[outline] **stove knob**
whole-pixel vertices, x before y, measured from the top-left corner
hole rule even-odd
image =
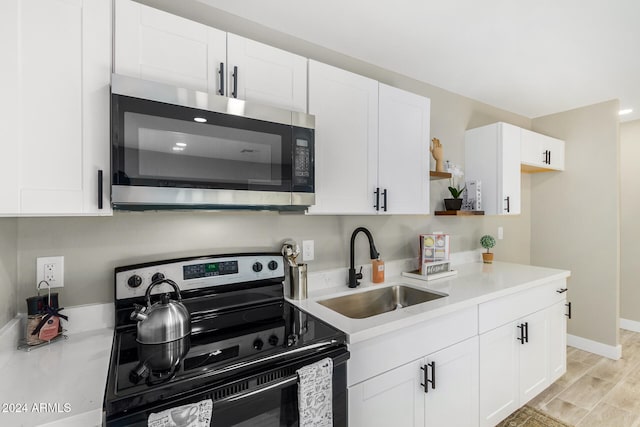
[[[142,279],[141,277],[137,275],[134,275],[130,277],[127,282],[128,286],[132,288],[136,288],[140,286],[142,283]]]
[[[156,282],[157,281],[165,278],[164,274],[159,272],[158,272],[154,274],[153,274],[152,278],[152,282]]]
[[[279,340],[278,336],[274,335],[271,335],[268,340],[269,344],[273,346],[275,346],[278,344]]]
[[[277,269],[278,265],[278,263],[274,260],[273,260],[269,262],[268,265],[269,270],[271,270],[272,271]]]
[[[253,344],[253,348],[257,350],[261,350],[262,349],[264,344],[262,340],[263,339],[258,338],[254,340]]]
[[[255,262],[252,267],[252,268],[254,272],[258,272],[262,271],[263,267],[263,265],[259,262]]]

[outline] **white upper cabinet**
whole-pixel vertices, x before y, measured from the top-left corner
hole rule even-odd
[[[3,55],[3,65],[0,71],[0,90],[3,94],[0,104],[0,122],[4,134],[1,143],[3,154],[0,160],[0,178],[3,184],[0,188],[0,214],[31,216],[60,215],[103,215],[111,213],[109,198],[109,87],[111,71],[111,0],[7,0],[0,3],[0,27],[4,29],[0,44]]]
[[[226,32],[218,30],[130,0],[115,0],[115,32],[114,67],[115,73],[169,84],[199,91],[217,92],[221,90],[220,64],[226,64]]]
[[[523,172],[542,172],[550,170],[564,170],[565,145],[564,141],[544,135],[525,129],[521,129],[522,134],[521,143],[521,160]]]
[[[306,112],[307,102],[307,62],[306,58],[162,11],[128,0],[116,0],[115,39],[115,73],[151,80],[191,89],[262,103],[290,110]]]
[[[307,58],[260,43],[228,32],[227,41],[227,73],[228,77],[227,96],[271,105],[289,110],[307,112]]]
[[[378,186],[380,194],[380,204],[379,213],[396,214],[426,214],[429,210],[429,164],[430,100],[422,96],[379,83],[379,133],[378,156]]]
[[[378,145],[378,82],[362,76],[318,62],[309,60],[309,113],[315,115],[315,164],[316,204],[307,211],[313,214],[375,214],[374,201],[374,192],[377,185]]]
[[[521,128],[501,122],[465,131],[465,180],[481,180],[483,209],[487,215],[509,215],[520,214],[521,184],[520,168],[521,148]]]
[[[316,204],[308,209],[310,214],[428,214],[429,192],[428,155],[430,99],[379,83],[373,80],[332,66],[309,60],[309,113],[316,115]]]

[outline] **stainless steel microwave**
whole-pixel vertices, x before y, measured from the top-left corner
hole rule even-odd
[[[112,78],[111,132],[112,154],[112,203],[115,209],[131,210],[162,209],[304,209],[315,202],[314,189],[314,116],[256,104],[237,99],[190,90],[114,74]]]

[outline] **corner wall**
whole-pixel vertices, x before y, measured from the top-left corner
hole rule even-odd
[[[16,315],[17,274],[17,226],[18,220],[15,218],[0,218],[0,329],[10,320]]]
[[[559,173],[542,173],[532,176],[531,191],[531,264],[572,270],[572,275],[569,281],[568,300],[572,302],[572,318],[568,323],[569,334],[611,346],[618,346],[619,289],[620,279],[620,220],[619,175],[618,101],[611,101],[552,115],[532,120],[532,129],[537,132],[550,135],[565,140],[566,171]]]
[[[621,293],[620,318],[640,323],[640,264],[638,260],[640,256],[640,222],[637,217],[640,210],[640,199],[639,195],[640,181],[640,170],[637,165],[640,158],[640,120],[624,123],[620,124],[620,147],[621,159],[620,163],[621,177]]]

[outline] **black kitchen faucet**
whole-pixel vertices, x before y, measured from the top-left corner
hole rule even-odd
[[[362,266],[360,272],[356,273],[355,268],[355,250],[354,245],[356,236],[360,232],[364,232],[368,239],[370,251],[370,256],[372,260],[376,259],[380,256],[374,244],[374,240],[369,230],[364,227],[359,227],[354,230],[351,236],[350,245],[350,258],[349,279],[348,286],[353,289],[359,285],[358,279],[362,279]]]

